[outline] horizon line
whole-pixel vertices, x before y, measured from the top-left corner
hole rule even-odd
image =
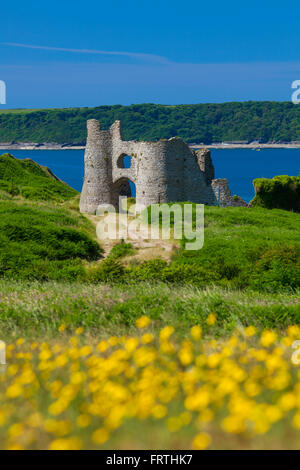
[[[160,103],[146,102],[126,104],[117,103],[115,104],[103,104],[88,106],[75,106],[49,107],[38,107],[34,108],[26,107],[0,108],[0,114],[2,110],[3,111],[16,110],[14,111],[31,110],[35,111],[44,110],[70,109],[91,109],[99,107],[108,107],[119,106],[126,107],[144,105],[167,106],[171,107],[180,106],[186,106],[209,105],[217,105],[237,103],[292,103],[288,100],[269,100],[265,99],[259,100],[251,100],[236,100],[215,102],[211,101],[202,102],[194,103],[186,103],[174,104]]]

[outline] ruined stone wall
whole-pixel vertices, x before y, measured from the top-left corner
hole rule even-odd
[[[99,121],[93,119],[87,121],[87,142],[84,159],[84,181],[80,201],[80,212],[94,213],[99,204],[107,204],[111,203],[111,187],[112,183],[111,160],[111,138],[109,133],[105,131],[101,131]]]
[[[241,206],[245,207],[249,205],[241,198],[237,196],[232,196],[229,188],[227,179],[216,179],[212,181],[211,186],[215,196],[216,204],[221,207],[236,206],[234,207]]]
[[[210,185],[212,181],[215,177],[215,173],[213,163],[211,157],[210,152],[207,148],[203,148],[196,151],[196,155],[199,166],[201,170],[205,175],[206,183]]]
[[[201,169],[199,163],[196,152],[190,150],[191,156],[186,155],[185,160],[185,175],[184,179],[185,187],[185,196],[184,200],[193,202],[198,203],[202,203],[208,205],[216,205],[215,197],[210,184],[207,184],[207,180],[206,175]]]
[[[95,120],[89,120],[87,124],[88,132],[85,156],[85,170],[84,183],[81,195],[80,206],[81,212],[94,213],[100,204],[111,204],[118,209],[119,195],[130,193],[128,179],[136,185],[136,202],[146,206],[156,203],[187,201],[217,206],[220,186],[220,205],[230,205],[231,198],[227,180],[214,180],[214,170],[209,151],[205,149],[195,152],[180,138],[151,142],[123,141],[121,124],[118,120],[112,125],[109,131],[101,131],[99,122]],[[122,163],[122,158],[125,154],[131,156],[131,167],[126,169]]]

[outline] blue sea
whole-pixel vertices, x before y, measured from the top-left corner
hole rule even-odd
[[[298,175],[300,172],[300,149],[262,149],[258,151],[250,149],[212,149],[211,153],[215,170],[215,178],[228,178],[231,193],[238,195],[248,202],[254,197],[254,191],[252,181],[256,178],[262,177],[271,178],[277,175]],[[7,152],[11,153],[17,158],[31,158],[40,164],[48,167],[61,179],[80,192],[83,183],[84,167],[84,150],[78,150],[0,150],[0,154]]]

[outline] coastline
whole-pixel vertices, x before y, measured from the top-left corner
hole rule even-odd
[[[22,143],[10,144],[0,143],[0,150],[84,150],[85,146],[68,145],[64,144],[47,144],[49,143],[41,144],[36,144],[32,143],[28,144],[26,143]]]
[[[189,144],[189,147],[196,149],[204,148],[213,149],[300,149],[300,142],[294,143],[293,142],[287,143],[257,143],[253,142],[248,144],[234,143],[215,143],[206,145],[198,144]],[[18,143],[14,144],[6,143],[0,143],[0,150],[84,150],[85,146],[80,145],[58,144],[44,143],[46,144],[34,143]]]
[[[196,149],[204,147],[212,149],[268,149],[300,149],[300,143],[294,143],[268,143],[260,144],[256,143],[242,144],[236,144],[232,143],[232,144],[222,143],[218,144],[218,143],[202,146],[204,145],[189,145]]]

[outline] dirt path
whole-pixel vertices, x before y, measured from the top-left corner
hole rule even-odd
[[[123,258],[122,260],[126,264],[132,263],[134,259],[138,262],[144,261],[156,258],[161,258],[170,261],[177,251],[180,245],[179,240],[174,240],[172,232],[171,233],[170,239],[150,239],[150,226],[146,224],[140,224],[139,230],[135,230],[131,237],[126,229],[127,224],[132,227],[131,223],[138,220],[135,217],[124,214],[117,214],[117,223],[115,224],[114,214],[106,216],[105,222],[110,224],[116,231],[116,235],[121,229],[122,236],[115,239],[107,238],[103,238],[101,234],[101,227],[103,227],[104,220],[104,216],[100,216],[85,214],[86,217],[95,225],[99,242],[104,251],[103,256],[106,257],[114,246],[119,243],[123,235],[123,240],[127,243],[131,243],[135,250],[134,254]]]

